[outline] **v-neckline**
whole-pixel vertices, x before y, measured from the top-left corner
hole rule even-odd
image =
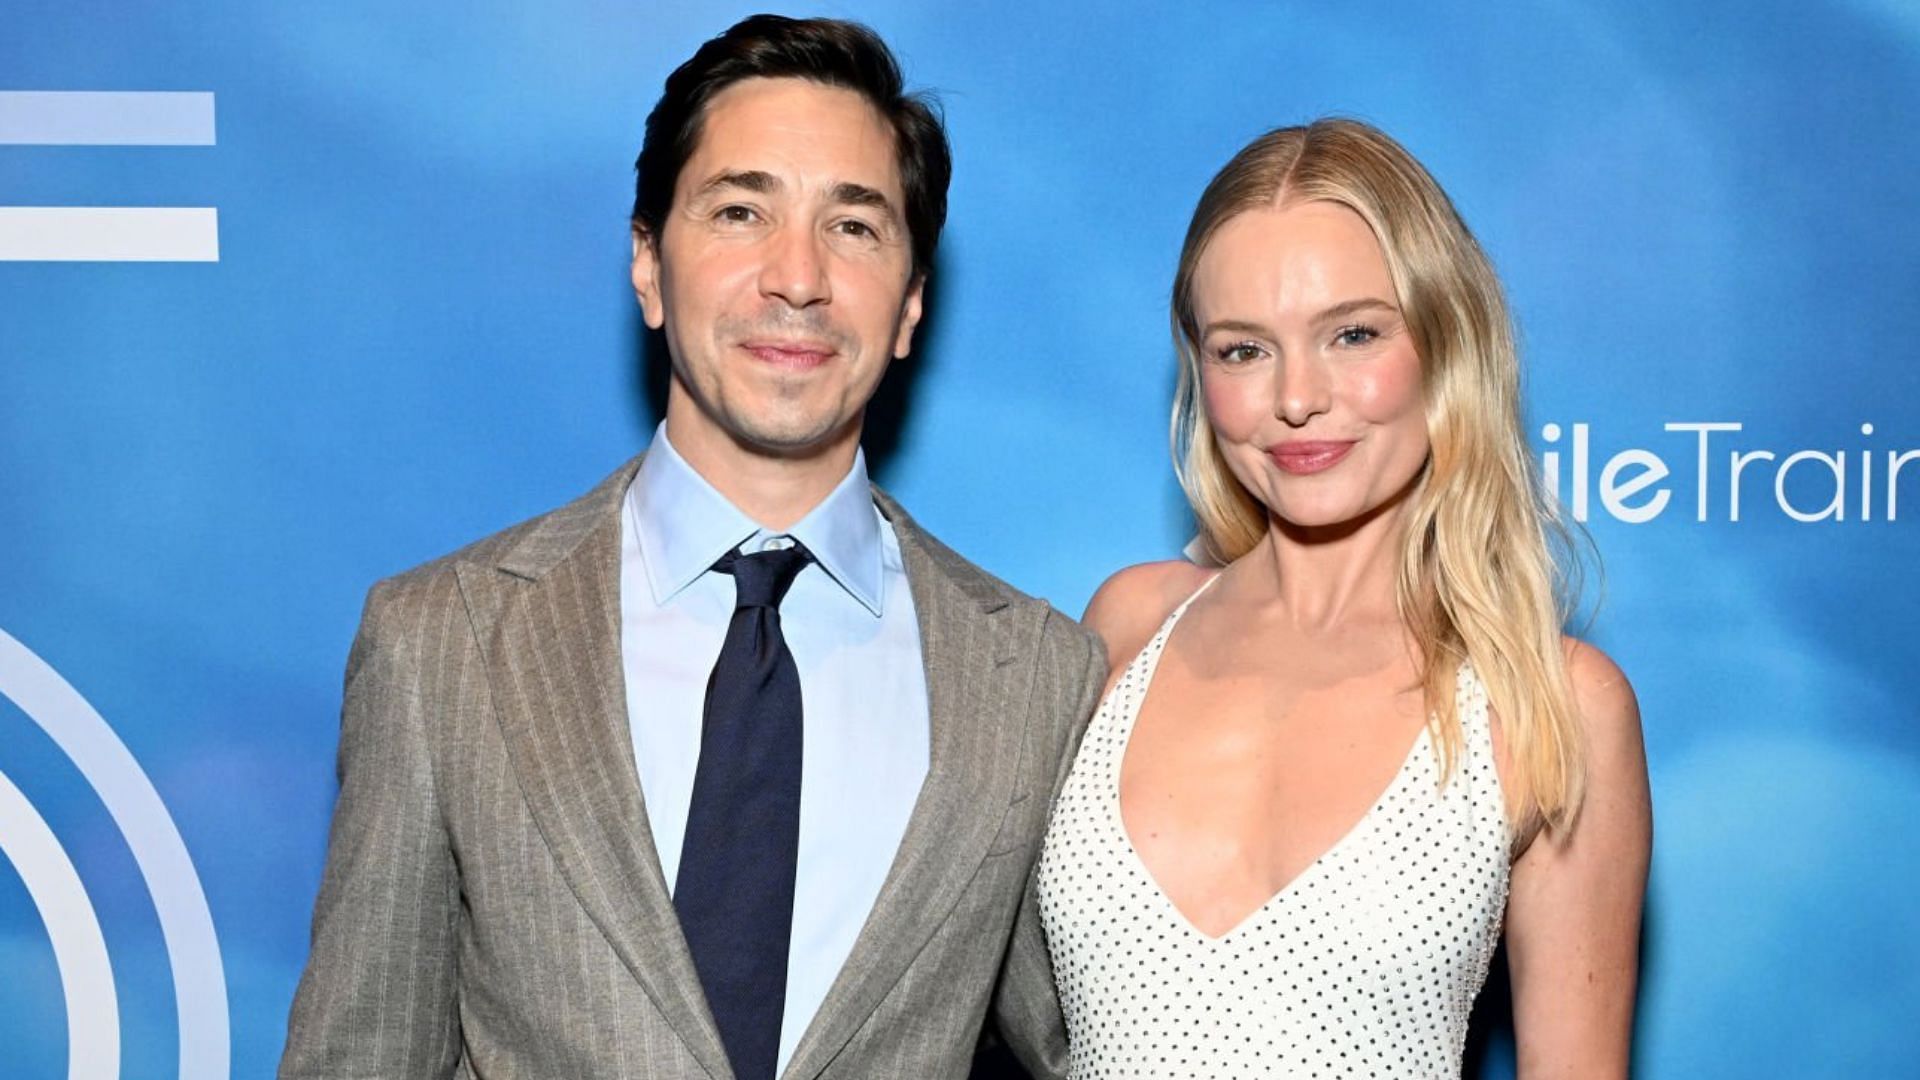
[[[1119,734],[1119,742],[1113,754],[1107,803],[1109,816],[1127,856],[1140,871],[1141,876],[1183,929],[1210,945],[1219,945],[1243,931],[1286,897],[1320,874],[1330,858],[1343,850],[1368,828],[1389,798],[1398,791],[1415,760],[1429,744],[1432,726],[1424,723],[1392,777],[1366,810],[1329,846],[1267,898],[1246,913],[1225,931],[1215,936],[1200,929],[1167,892],[1134,843],[1124,817],[1119,788],[1126,757],[1139,716],[1172,633],[1190,605],[1220,577],[1217,573],[1185,600],[1171,614],[1145,650],[1135,657],[1133,664],[1144,662],[1137,696]]]

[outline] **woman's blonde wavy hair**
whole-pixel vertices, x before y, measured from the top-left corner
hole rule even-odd
[[[1230,472],[1217,445],[1200,392],[1201,350],[1193,294],[1196,266],[1221,224],[1247,210],[1321,199],[1347,207],[1364,219],[1380,243],[1421,367],[1431,454],[1410,498],[1396,587],[1399,610],[1417,645],[1432,729],[1448,776],[1463,742],[1453,686],[1459,664],[1470,661],[1487,688],[1504,737],[1514,818],[1562,831],[1578,811],[1584,782],[1584,748],[1561,635],[1577,569],[1566,529],[1538,481],[1522,428],[1517,355],[1510,315],[1491,264],[1441,188],[1407,151],[1382,131],[1359,121],[1334,118],[1268,132],[1241,150],[1207,185],[1186,235],[1172,291],[1172,323],[1181,365],[1172,418],[1175,465],[1209,553],[1224,565],[1249,552],[1269,532],[1268,512]]]

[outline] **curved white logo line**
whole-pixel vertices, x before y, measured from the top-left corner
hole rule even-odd
[[[147,775],[98,712],[53,669],[13,637],[0,630],[0,692],[40,726],[70,758],[102,800],[129,845],[153,901],[168,952],[178,1013],[180,1080],[228,1080],[230,1065],[229,1023],[224,972],[212,919],[200,881],[176,826]]]
[[[117,995],[107,949],[97,915],[74,866],[46,821],[8,778],[0,772],[0,851],[14,866],[40,914],[51,942],[62,985],[69,1032],[69,1080],[114,1080],[118,1077],[120,1050]]]

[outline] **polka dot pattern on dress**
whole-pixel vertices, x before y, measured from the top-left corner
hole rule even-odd
[[[1464,736],[1459,765],[1444,787],[1431,734],[1424,730],[1393,780],[1353,829],[1276,895],[1218,939],[1196,931],[1154,882],[1123,831],[1118,776],[1137,713],[1174,625],[1193,600],[1178,607],[1125,670],[1096,712],[1052,814],[1037,870],[1041,912],[1071,1043],[1070,1075],[1076,1080],[1249,1077],[1456,1077],[1460,1074],[1468,1018],[1497,944],[1507,896],[1509,832],[1493,756],[1485,689],[1468,665],[1459,669],[1455,696]]]

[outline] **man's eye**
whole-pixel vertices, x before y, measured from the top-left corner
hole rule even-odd
[[[866,222],[855,219],[846,219],[836,224],[835,228],[844,235],[861,238],[872,238],[878,235],[876,230]]]
[[[715,219],[724,222],[738,224],[749,223],[757,219],[757,213],[750,207],[737,204],[731,204],[720,208],[715,214]]]

